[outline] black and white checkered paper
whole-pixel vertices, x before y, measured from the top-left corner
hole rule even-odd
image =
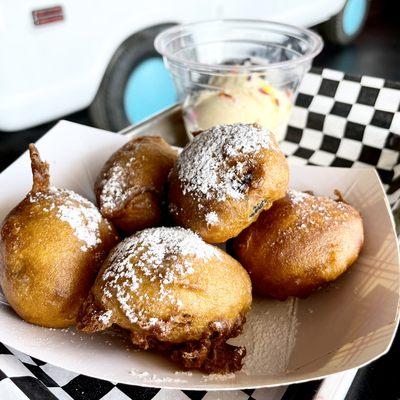
[[[365,76],[361,77],[351,76],[339,71],[314,69],[303,78],[285,139],[280,146],[292,164],[304,164],[346,167],[375,166],[387,191],[390,204],[395,208],[399,206],[400,186],[400,83],[387,81],[383,79]],[[50,399],[73,400],[185,400],[189,399],[198,400],[234,399],[277,400],[284,398],[294,398],[285,387],[225,392],[185,391],[148,388],[112,383],[77,374],[51,365],[30,357],[0,343],[0,400]]]

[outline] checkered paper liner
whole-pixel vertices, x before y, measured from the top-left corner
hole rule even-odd
[[[287,132],[281,148],[288,157],[291,164],[304,164],[325,166],[354,167],[372,166],[376,168],[387,192],[390,203],[394,208],[398,206],[400,194],[400,114],[399,110],[400,100],[400,83],[367,76],[358,77],[327,69],[321,70],[313,69],[302,81]]]
[[[400,204],[400,83],[387,81],[383,79],[365,76],[360,77],[348,75],[342,72],[328,69],[321,70],[313,69],[302,81],[285,138],[280,146],[292,164],[304,164],[345,167],[375,166],[386,189],[390,204],[395,210]],[[187,391],[147,388],[114,383],[80,375],[40,361],[6,346],[0,343],[0,399],[72,399],[115,400],[138,399],[147,400],[222,399],[262,399],[279,400],[292,397],[286,387],[225,392]],[[312,396],[313,385],[309,396]]]

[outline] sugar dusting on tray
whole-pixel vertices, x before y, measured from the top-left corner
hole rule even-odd
[[[291,353],[295,345],[298,323],[296,315],[297,305],[297,299],[291,298],[284,302],[272,300],[260,299],[255,298],[253,302],[252,308],[247,316],[243,332],[239,337],[229,340],[228,343],[245,346],[247,353],[244,361],[244,365],[241,371],[247,375],[266,375],[277,374],[286,372],[288,365]]]
[[[130,371],[130,375],[141,378],[147,383],[156,383],[154,384],[161,383],[185,383],[188,381],[187,380],[180,378],[172,376],[163,376],[155,374],[150,373],[147,371],[141,371],[133,369],[131,370]]]
[[[188,380],[184,378],[193,377],[194,373],[198,374],[198,372],[186,371],[175,371],[173,375],[159,375],[148,372],[148,371],[132,369],[130,371],[130,375],[141,378],[147,383],[188,383]],[[236,373],[231,373],[221,374],[213,373],[208,375],[202,374],[202,382],[206,383],[215,382],[225,382],[233,379],[236,377]]]
[[[237,374],[233,373],[229,373],[223,374],[213,373],[211,374],[202,376],[202,381],[205,382],[223,382],[228,381],[235,378]]]

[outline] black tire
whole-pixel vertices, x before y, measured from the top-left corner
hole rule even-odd
[[[356,32],[351,35],[346,34],[343,29],[343,22],[344,12],[347,2],[339,13],[321,25],[321,32],[326,40],[333,44],[340,45],[346,45],[350,43],[360,34],[363,29],[368,15],[369,7],[369,1],[367,0],[366,9],[363,19],[359,27]]]
[[[150,28],[135,34],[122,43],[113,56],[107,68],[95,98],[89,108],[90,117],[94,125],[100,128],[112,131],[118,131],[131,124],[130,123],[124,109],[124,92],[129,77],[133,69],[141,62],[149,57],[159,56],[154,47],[154,40],[158,33],[174,24],[165,24]]]

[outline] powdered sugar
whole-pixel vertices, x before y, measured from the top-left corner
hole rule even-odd
[[[290,212],[291,218],[289,223],[278,227],[277,236],[275,241],[267,241],[272,248],[277,244],[285,243],[289,235],[291,235],[291,242],[297,238],[301,238],[305,235],[316,233],[322,226],[329,230],[332,226],[337,226],[348,217],[348,212],[351,208],[346,204],[340,201],[335,201],[329,197],[315,196],[306,192],[302,192],[291,189],[287,192],[286,202],[285,205],[291,208]]]
[[[102,209],[110,211],[114,210],[116,207],[126,199],[127,195],[125,191],[126,181],[125,174],[125,170],[120,164],[115,164],[109,169],[107,178],[104,178],[101,183],[102,189],[100,195],[100,205]]]
[[[107,325],[110,321],[111,318],[113,314],[112,310],[107,310],[109,311],[106,311],[98,317],[99,322],[104,323],[102,324]]]
[[[251,124],[236,124],[234,125],[220,125],[202,132],[184,149],[179,158],[176,165],[177,170],[184,194],[188,193],[201,198],[223,201],[230,199],[238,200],[243,198],[248,187],[248,182],[251,177],[250,169],[254,166],[255,158],[261,149],[277,149],[268,131]]]
[[[174,375],[175,373],[175,375],[186,376],[193,376],[193,372],[191,371],[175,371]]]
[[[293,189],[289,189],[287,193],[289,198],[293,204],[298,204],[304,202],[304,200],[310,197],[310,195],[304,192],[301,192]]]
[[[131,179],[135,172],[131,167],[135,160],[135,157],[131,156],[123,166],[118,162],[114,162],[111,168],[110,167],[100,183],[101,191],[99,198],[102,212],[111,212],[121,207],[130,196],[132,192],[132,188],[129,187],[128,182],[128,175]],[[136,148],[141,147],[137,143]]]
[[[202,376],[202,381],[205,382],[223,382],[228,381],[235,378],[236,377],[235,373],[228,373],[224,374],[210,373],[212,374]]]
[[[219,218],[217,213],[213,211],[211,212],[210,212],[205,215],[205,219],[208,225],[214,225],[218,223],[219,222]]]
[[[147,371],[144,371],[132,369],[130,371],[130,375],[141,378],[147,383],[187,383],[189,378],[190,378],[194,375],[192,371],[175,371],[173,376],[167,375],[159,375],[151,373]],[[230,373],[222,374],[212,373],[207,375],[202,375],[202,382],[206,383],[209,382],[223,382],[231,380],[236,377],[235,373]]]
[[[61,220],[68,223],[74,230],[75,234],[79,240],[83,241],[85,244],[81,246],[81,250],[84,251],[95,246],[100,243],[99,231],[98,226],[101,221],[101,216],[94,207],[73,207],[65,204],[58,207],[58,215]]]
[[[287,370],[289,359],[295,344],[298,324],[296,315],[298,299],[290,298],[284,302],[265,299],[254,299],[251,311],[247,314],[246,321],[243,332],[239,337],[229,340],[228,343],[245,346],[247,351],[242,372],[248,375],[264,375],[283,373]]]
[[[340,210],[344,211],[347,206],[343,202],[337,201],[337,202],[327,197],[317,197],[307,193],[297,191],[292,189],[287,192],[290,203],[295,209],[297,220],[294,228],[302,230],[307,228],[307,226],[319,223],[320,219],[327,221],[331,224],[336,224],[344,217],[335,211]]]
[[[55,210],[55,215],[62,221],[66,222],[73,230],[76,237],[83,242],[80,250],[86,251],[101,243],[99,228],[102,219],[101,215],[95,206],[91,202],[72,191],[64,189],[50,188],[48,192],[40,192],[30,195],[29,199],[31,203],[42,201],[49,202],[48,206],[43,207],[43,211],[48,212]]]
[[[147,371],[138,371],[133,369],[130,371],[130,375],[141,378],[147,383],[185,383],[188,381],[187,380],[175,377],[167,376],[159,376],[161,375],[152,374]]]
[[[194,266],[192,258],[198,258],[206,260],[219,256],[218,250],[212,246],[207,244],[196,234],[189,230],[179,227],[171,228],[162,227],[144,230],[126,239],[118,245],[110,256],[110,266],[105,270],[102,278],[105,283],[103,290],[106,298],[115,296],[125,314],[131,323],[136,323],[145,329],[161,323],[158,319],[151,315],[145,307],[136,307],[138,299],[142,303],[158,301],[162,304],[168,303],[179,309],[182,305],[181,300],[174,297],[170,289],[177,281],[194,272]],[[150,297],[147,292],[142,291],[143,281],[157,290]]]

